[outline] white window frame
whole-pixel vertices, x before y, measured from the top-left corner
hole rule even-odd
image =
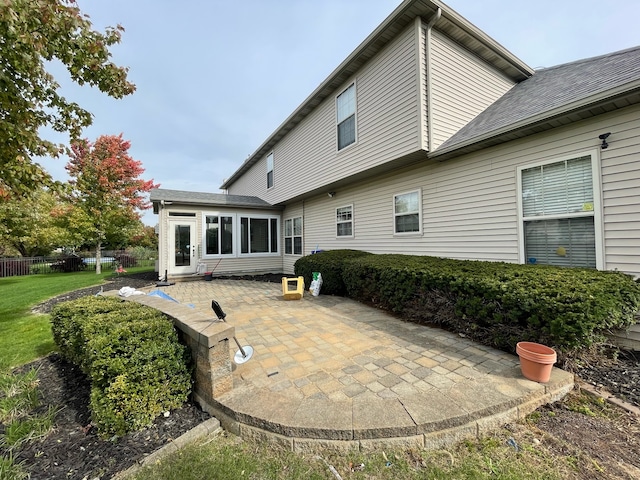
[[[357,89],[356,81],[354,80],[335,97],[335,120],[336,124],[335,128],[336,138],[336,152],[342,152],[358,143],[358,132]],[[338,111],[338,98],[349,90],[351,88],[353,88],[354,94],[354,106],[353,110],[354,124],[354,141],[340,148],[339,141],[339,125],[352,116],[350,115],[343,120],[339,122]]]
[[[227,258],[239,258],[273,256],[280,256],[282,251],[281,240],[281,217],[276,214],[258,214],[249,212],[237,211],[233,212],[225,211],[202,211],[201,243],[202,259]],[[233,224],[232,232],[233,238],[233,254],[206,254],[206,216],[231,217]],[[249,218],[249,227],[252,219],[267,219],[269,231],[269,252],[242,253],[242,235],[241,224],[242,218]],[[271,242],[272,239],[277,242],[277,251],[271,251],[272,247]],[[275,230],[272,226],[272,220],[276,221]]]
[[[528,262],[525,256],[525,244],[524,225],[525,221],[562,219],[592,216],[594,220],[595,254],[597,270],[604,270],[604,256],[603,225],[601,183],[601,163],[599,150],[595,149],[549,159],[530,164],[519,166],[516,169],[517,191],[519,262],[523,264]],[[582,212],[530,217],[525,217],[523,213],[523,200],[522,171],[528,169],[576,159],[585,156],[591,156],[591,162],[593,193],[593,210],[586,210]]]
[[[266,157],[267,173],[267,188],[268,190],[274,188],[275,183],[274,172],[274,153],[272,152]],[[271,180],[271,184],[269,184],[269,180]],[[271,177],[268,175],[271,174]]]
[[[285,219],[284,224],[284,248],[283,246],[284,255],[298,256],[302,256],[304,253],[304,224],[302,215]],[[301,249],[301,253],[295,253],[295,240],[298,236],[300,239]],[[295,220],[300,220],[300,235],[295,235]],[[287,238],[291,239],[291,251],[289,254],[287,251],[286,244]],[[291,222],[291,235],[287,235],[287,226],[288,222]]]
[[[422,188],[412,190],[398,193],[393,195],[392,203],[393,221],[393,232],[394,236],[413,236],[422,235],[423,230],[422,203]],[[414,194],[414,193],[418,195],[418,210],[414,212],[415,211],[400,213],[396,213],[396,198],[403,195]],[[418,214],[418,224],[419,228],[418,231],[406,232],[396,232],[396,218],[400,216],[416,214]]]
[[[344,205],[336,208],[335,212],[336,224],[336,238],[340,239],[345,238],[354,238],[354,208],[352,203],[348,205]],[[342,224],[347,224],[347,223],[351,224],[351,235],[340,235],[339,233],[338,226]],[[348,208],[350,209],[350,218],[347,220],[340,220],[339,215],[339,210],[343,209]]]
[[[280,255],[280,218],[276,215],[271,215],[251,214],[237,213],[237,224],[238,238],[237,242],[238,252],[238,257],[274,256]],[[251,246],[251,241],[250,232],[252,219],[261,220],[267,219],[268,231],[269,252],[250,252],[242,253],[242,234],[241,223],[243,218],[249,218],[248,245],[250,250]],[[277,249],[275,252],[271,251],[271,241],[274,234],[277,242]],[[272,232],[272,219],[276,219],[276,225],[275,232]]]
[[[236,237],[236,233],[237,227],[236,223],[237,219],[234,213],[224,212],[203,212],[202,219],[202,246],[203,258],[235,257],[237,252]],[[213,254],[206,254],[207,248],[207,217],[217,217],[218,219],[219,230],[218,247],[219,253],[222,249],[222,226],[221,217],[232,218],[232,252],[225,254],[221,253]]]

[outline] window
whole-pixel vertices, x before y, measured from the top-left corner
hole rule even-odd
[[[351,84],[348,88],[341,93],[336,99],[337,127],[338,151],[356,142],[356,95],[355,84]]]
[[[280,217],[276,215],[244,215],[237,213],[205,212],[203,216],[203,255],[209,257],[226,255],[236,257],[240,255],[270,255],[279,253],[280,225]]]
[[[526,263],[576,267],[590,267],[594,268],[598,267],[599,246],[596,240],[599,221],[599,190],[598,175],[594,160],[595,155],[584,155],[560,161],[519,169],[519,186],[521,198],[521,237],[523,241],[523,259]]]
[[[273,153],[270,153],[267,157],[267,188],[272,188],[274,185],[274,158]]]
[[[241,254],[270,253],[278,253],[278,223],[277,218],[271,217],[240,217],[240,232]]]
[[[348,206],[340,207],[336,209],[336,235],[339,237],[353,237],[353,205]]]
[[[233,254],[233,216],[205,215],[205,255],[228,255]]]
[[[302,217],[296,217],[285,220],[285,254],[302,255]]]
[[[420,190],[400,194],[394,196],[394,231],[396,234],[411,233],[417,233],[421,232],[421,209]]]

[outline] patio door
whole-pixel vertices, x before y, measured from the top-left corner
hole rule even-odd
[[[196,225],[195,220],[178,219],[169,222],[169,274],[188,274],[195,273],[197,265],[196,252]]]

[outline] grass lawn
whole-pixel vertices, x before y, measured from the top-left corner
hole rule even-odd
[[[23,364],[50,353],[55,350],[49,322],[49,315],[31,314],[31,308],[41,302],[55,296],[78,289],[102,284],[104,280],[114,275],[110,269],[99,275],[92,271],[65,273],[58,273],[0,278],[0,370]],[[127,268],[129,273],[153,270],[149,267]]]

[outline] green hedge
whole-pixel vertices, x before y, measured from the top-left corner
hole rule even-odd
[[[304,276],[306,286],[311,285],[312,277],[312,272],[321,272],[323,283],[321,289],[321,294],[345,296],[347,292],[343,279],[343,270],[344,262],[352,258],[356,258],[372,254],[356,250],[343,249],[341,250],[331,250],[299,258],[294,265],[295,276]]]
[[[561,349],[585,346],[602,339],[604,333],[613,328],[624,328],[634,322],[634,315],[640,305],[640,285],[629,276],[619,272],[604,272],[596,270],[510,264],[495,262],[463,261],[422,256],[392,255],[371,255],[346,260],[343,278],[349,297],[376,304],[405,318],[420,322],[441,324],[452,330],[461,332],[508,351],[513,351],[518,341],[531,341],[549,344]]]
[[[51,318],[53,335],[62,356],[79,366],[91,379],[91,408],[93,421],[103,435],[122,435],[149,425],[162,412],[180,407],[187,400],[191,386],[191,375],[188,367],[189,355],[186,347],[180,344],[172,322],[161,313],[149,307],[108,297],[85,297],[80,299],[59,304],[52,310]]]

